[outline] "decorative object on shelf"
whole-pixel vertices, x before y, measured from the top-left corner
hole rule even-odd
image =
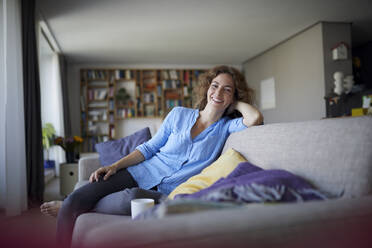
[[[354,84],[354,80],[353,75],[349,75],[344,78],[344,85],[343,83],[344,92],[347,94],[349,94],[352,90]]]
[[[329,96],[331,97],[326,98],[328,97],[325,98],[328,99],[330,105],[338,104],[339,100],[340,100],[340,96]]]
[[[351,116],[355,117],[359,116],[363,116],[367,114],[368,109],[360,108],[354,108],[352,109],[351,110]]]
[[[363,104],[362,102],[362,108],[366,108],[367,109],[371,107],[372,105],[371,106],[372,100],[372,95],[370,95],[366,96],[368,95],[364,96],[363,95],[362,100]]]
[[[349,47],[345,42],[341,42],[337,44],[332,48],[332,59],[335,60],[347,60],[348,58],[348,51]]]
[[[46,123],[42,129],[42,140],[43,148],[45,149],[46,153],[46,158],[44,161],[44,168],[54,168],[55,164],[55,161],[49,159],[49,150],[52,145],[54,145],[54,139],[56,131],[55,130],[53,124],[49,123]]]
[[[56,145],[58,145],[63,148],[66,154],[66,163],[74,163],[78,158],[79,160],[79,151],[77,151],[77,148],[82,144],[83,140],[81,137],[77,136],[72,136],[74,137],[58,137],[54,140]]]
[[[370,116],[372,116],[372,107],[369,107],[367,111],[367,115]]]
[[[115,96],[115,100],[116,100],[118,104],[125,105],[127,104],[131,97],[128,93],[125,88],[120,88],[117,92]]]
[[[335,86],[334,91],[335,94],[340,95],[343,93],[343,83],[344,73],[339,71],[338,71],[334,73],[333,76],[335,80],[334,83]]]

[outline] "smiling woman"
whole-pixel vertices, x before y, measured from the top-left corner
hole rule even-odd
[[[241,101],[249,104],[253,104],[254,98],[254,90],[248,87],[244,77],[238,70],[232,67],[226,66],[218,66],[213,68],[200,76],[200,80],[198,85],[194,89],[194,94],[198,100],[196,101],[195,108],[198,108],[200,110],[204,109],[208,102],[208,91],[211,87],[211,90],[223,83],[221,81],[221,80],[225,81],[226,77],[217,79],[220,74],[221,76],[226,74],[230,76],[232,80],[226,80],[231,81],[230,89],[234,91],[231,94],[233,95],[234,101]],[[224,114],[224,116],[228,115],[230,117],[234,118],[242,116],[240,112],[236,110],[227,109]],[[225,86],[224,89],[227,90]]]
[[[227,138],[231,133],[241,131],[248,127],[261,123],[262,116],[258,110],[250,104],[252,97],[252,90],[247,88],[244,78],[237,70],[226,66],[212,68],[205,76],[200,97],[204,99],[198,110],[184,107],[174,107],[167,116],[158,131],[151,139],[136,147],[134,151],[108,166],[102,167],[93,172],[89,179],[90,183],[78,188],[65,199],[62,204],[46,203],[41,206],[41,212],[48,214],[58,213],[57,228],[57,237],[58,243],[69,246],[76,218],[81,214],[90,211],[101,199],[113,193],[138,187],[145,190],[156,189],[158,194],[167,195],[179,185],[192,176],[197,174],[213,162],[218,157]],[[242,118],[231,118],[227,116],[229,108],[240,112]],[[126,203],[131,201],[128,197]]]

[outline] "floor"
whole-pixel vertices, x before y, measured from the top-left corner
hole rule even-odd
[[[23,212],[20,216],[4,218],[4,213],[0,213],[0,240],[3,247],[55,247],[56,218],[46,216],[41,214],[39,208],[35,207]],[[55,177],[46,184],[44,195],[44,201],[57,200],[61,200],[64,198],[59,193],[59,178]]]

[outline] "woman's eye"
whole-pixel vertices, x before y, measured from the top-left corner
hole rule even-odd
[[[231,93],[233,91],[229,88],[225,88],[225,91],[229,93]]]

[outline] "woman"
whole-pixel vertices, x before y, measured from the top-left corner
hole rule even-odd
[[[248,88],[243,75],[236,69],[226,66],[218,66],[210,70],[201,76],[200,82],[194,91],[198,97],[196,109],[192,109],[180,107],[175,108],[168,114],[159,130],[152,139],[139,146],[131,153],[110,166],[101,168],[92,173],[89,180],[91,183],[76,190],[65,199],[61,207],[61,203],[47,203],[42,205],[42,212],[58,214],[57,227],[57,239],[65,245],[69,245],[75,220],[80,214],[90,211],[100,199],[107,195],[124,189],[138,187],[145,189],[155,189],[163,194],[168,194],[176,187],[212,163],[220,153],[226,140],[230,133],[240,131],[247,127],[262,123],[262,114],[252,105],[253,95],[253,90]],[[243,117],[232,119],[228,116],[239,114]]]

